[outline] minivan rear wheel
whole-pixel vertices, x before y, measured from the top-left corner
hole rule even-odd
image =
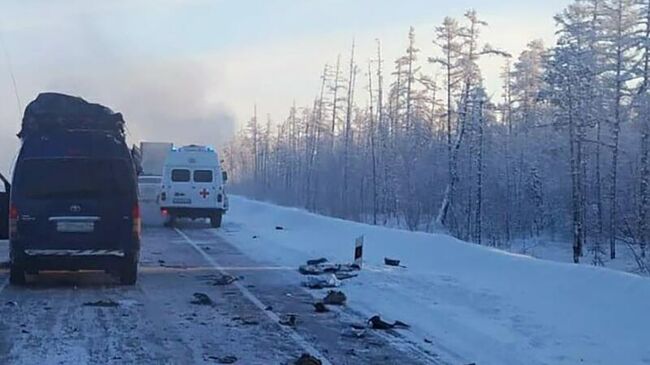
[[[23,267],[16,264],[11,264],[10,269],[10,279],[9,277],[10,284],[15,285],[24,285],[26,282],[25,271]]]
[[[123,285],[134,285],[137,280],[137,260],[130,257],[126,257],[123,264],[119,274],[120,282]]]

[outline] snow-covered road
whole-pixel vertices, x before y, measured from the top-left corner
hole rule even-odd
[[[139,279],[135,287],[123,287],[103,273],[46,273],[31,278],[28,287],[7,286],[7,269],[0,270],[0,364],[203,364],[228,363],[236,359],[236,364],[291,364],[303,353],[308,352],[321,358],[324,364],[424,364],[433,362],[431,355],[422,352],[396,332],[371,333],[364,339],[353,339],[341,335],[353,323],[365,322],[365,318],[348,308],[321,314],[314,313],[312,295],[295,283],[295,268],[265,265],[243,254],[223,238],[224,234],[200,224],[185,223],[179,229],[145,228]],[[207,294],[213,301],[213,305],[192,304],[195,292]],[[297,324],[293,327],[280,325],[277,320],[289,313],[297,315]],[[213,285],[224,272],[240,278],[229,285]],[[0,240],[0,261],[6,261],[7,243]]]

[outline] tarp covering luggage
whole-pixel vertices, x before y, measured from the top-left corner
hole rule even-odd
[[[124,137],[124,121],[121,113],[115,113],[110,109],[99,104],[90,103],[81,98],[58,93],[42,93],[26,107],[22,123],[22,129],[18,135],[21,139],[33,135],[62,130],[91,130],[104,131],[116,134],[117,136]]]

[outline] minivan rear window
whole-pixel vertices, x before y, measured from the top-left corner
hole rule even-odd
[[[59,197],[70,198],[80,198],[125,195],[135,194],[135,181],[132,168],[129,161],[122,159],[54,158],[56,159],[29,159],[21,161],[16,170],[16,181],[14,185],[19,195],[29,198],[36,199],[55,198]]]
[[[213,175],[212,170],[194,170],[193,174],[193,178],[194,182],[205,183],[209,183],[213,181]]]
[[[186,169],[173,169],[171,172],[171,178],[173,182],[189,182],[190,180],[190,171]]]

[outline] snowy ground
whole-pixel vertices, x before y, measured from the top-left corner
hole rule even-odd
[[[530,239],[513,241],[509,248],[504,248],[511,252],[525,255],[541,259],[559,262],[572,263],[573,259],[572,247],[570,242],[563,242],[551,239],[541,237]],[[609,269],[617,270],[644,275],[648,275],[644,272],[641,272],[640,268],[635,259],[635,255],[630,247],[624,243],[619,241],[616,247],[617,258],[614,260],[610,260],[608,243],[603,244],[602,253],[599,257],[601,261],[601,265]],[[593,247],[589,245],[580,261],[581,265],[594,265],[594,256]],[[644,265],[650,265],[650,261],[646,259],[648,263]],[[639,251],[637,246],[634,250]]]
[[[378,313],[389,320],[397,319],[413,325],[407,335],[416,343],[421,343],[450,363],[505,364],[650,364],[650,347],[647,342],[650,320],[647,314],[650,301],[650,280],[633,275],[601,268],[545,261],[464,243],[446,235],[411,232],[366,225],[311,214],[301,210],[281,207],[232,196],[231,211],[226,217],[224,229],[212,233],[226,239],[249,256],[276,265],[296,267],[308,259],[324,256],[334,261],[348,262],[352,260],[355,237],[365,235],[365,263],[361,276],[345,282],[343,289],[348,295],[351,308],[367,315]],[[391,268],[383,265],[384,256],[401,259],[406,268]],[[297,273],[287,278],[297,282],[302,279]],[[278,225],[286,229],[275,230]]]

